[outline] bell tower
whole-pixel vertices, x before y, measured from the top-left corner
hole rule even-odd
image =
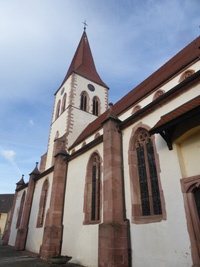
[[[53,113],[49,137],[47,153],[42,160],[43,160],[43,171],[51,167],[54,163],[54,159],[57,149],[58,140],[65,142],[65,149],[68,149],[82,132],[86,126],[94,120],[108,108],[108,87],[101,79],[96,70],[94,62],[86,32],[84,27],[84,31],[76,51],[66,75],[61,85],[55,94],[55,97]]]

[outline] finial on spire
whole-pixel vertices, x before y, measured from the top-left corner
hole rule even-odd
[[[84,31],[86,31],[86,26],[89,26],[86,24],[86,20],[83,22],[82,22],[84,25]]]

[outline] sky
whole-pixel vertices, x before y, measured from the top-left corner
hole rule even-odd
[[[182,49],[200,35],[200,19],[199,15],[200,5],[199,0],[79,0],[0,0],[0,139],[0,194],[15,193],[16,184],[21,178],[23,173],[25,182],[29,181],[29,175],[35,167],[35,162],[40,162],[40,158],[47,150],[48,139],[54,103],[54,94],[60,86],[66,74],[83,32],[83,23],[85,19],[88,25],[86,31],[98,74],[109,87],[109,102],[115,103],[160,67]]]

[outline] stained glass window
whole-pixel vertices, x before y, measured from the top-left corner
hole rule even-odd
[[[141,130],[138,134],[136,142],[137,161],[139,178],[140,193],[141,205],[141,213],[143,216],[156,215],[162,214],[161,200],[160,195],[158,180],[156,165],[155,157],[154,152],[153,143],[149,134],[146,130]]]

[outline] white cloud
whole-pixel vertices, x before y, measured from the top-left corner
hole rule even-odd
[[[7,160],[11,162],[14,162],[14,158],[16,154],[13,150],[4,150],[2,148],[0,152],[3,157]]]
[[[34,124],[33,120],[31,119],[30,118],[29,123],[32,127]]]

